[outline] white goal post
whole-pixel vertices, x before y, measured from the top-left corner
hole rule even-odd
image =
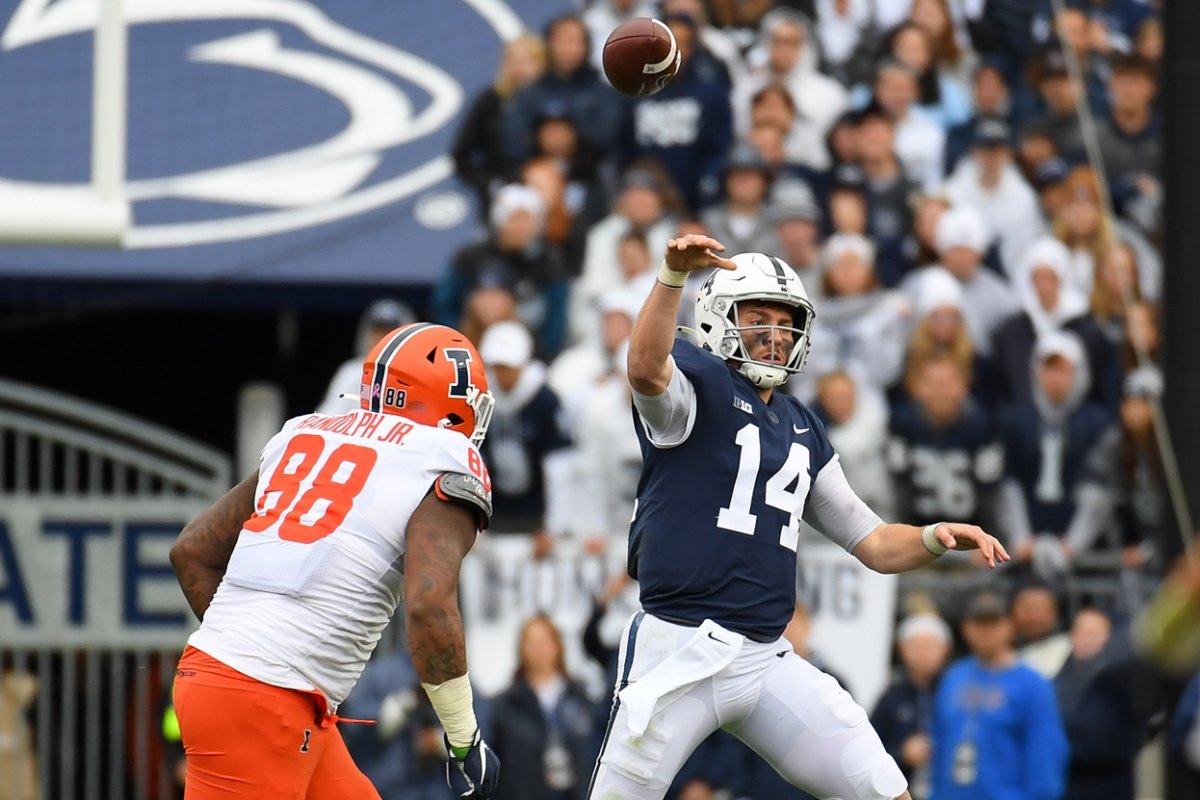
[[[46,184],[37,186],[0,179],[0,244],[23,244],[120,247],[132,220],[130,205],[124,194],[126,155],[127,31],[123,13],[123,0],[97,0],[99,14],[95,30],[93,68],[91,181],[87,186]]]

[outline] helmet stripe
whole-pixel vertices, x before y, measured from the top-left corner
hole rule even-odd
[[[369,411],[378,412],[382,411],[383,393],[383,387],[390,364],[404,343],[410,339],[415,334],[434,326],[433,323],[424,322],[411,325],[400,331],[384,346],[376,363],[372,383],[369,406]]]
[[[786,273],[782,264],[778,258],[774,256],[768,256],[774,267],[776,272],[776,276],[781,290],[786,291],[787,289]]]

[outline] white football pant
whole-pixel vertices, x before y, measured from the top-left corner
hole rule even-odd
[[[616,699],[594,776],[588,800],[662,800],[679,768],[699,744],[718,728],[730,732],[769,762],[786,780],[825,800],[891,800],[905,793],[907,782],[868,721],[868,715],[836,681],[797,655],[783,637],[771,644],[746,639],[730,663],[715,674],[700,681],[668,701],[656,704],[646,731],[640,736],[631,730],[629,704]],[[617,690],[635,683],[666,658],[681,651],[697,634],[698,629],[670,623],[641,611],[627,623],[619,654]],[[725,631],[714,636],[741,640],[737,635]]]

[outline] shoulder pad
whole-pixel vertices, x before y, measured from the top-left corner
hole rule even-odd
[[[472,475],[447,471],[440,476],[435,483],[435,492],[442,501],[455,501],[465,503],[480,512],[480,528],[487,529],[492,513],[492,504],[491,493],[480,479]]]

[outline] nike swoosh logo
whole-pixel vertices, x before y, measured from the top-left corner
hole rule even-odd
[[[783,658],[787,655],[788,651],[783,651],[778,653],[775,655],[779,658]]]
[[[806,433],[811,429],[807,427],[805,428],[800,428],[794,425],[793,426],[793,430],[796,435],[800,435]]]
[[[727,641],[721,640],[714,636],[710,630],[707,635],[711,639],[719,643],[724,644],[729,644]]]

